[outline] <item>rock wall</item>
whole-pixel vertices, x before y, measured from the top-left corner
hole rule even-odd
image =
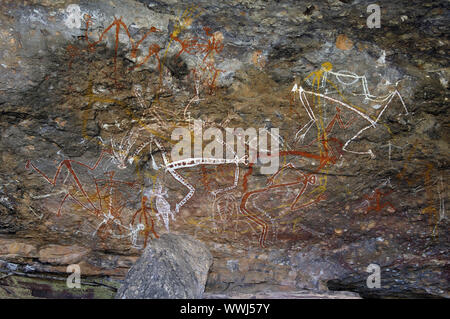
[[[120,281],[150,241],[168,232],[192,235],[207,245],[215,258],[205,289],[210,294],[249,294],[263,291],[320,290],[351,290],[368,297],[407,296],[448,297],[448,219],[446,213],[448,169],[448,5],[443,1],[380,1],[380,28],[368,28],[368,1],[176,1],[80,1],[40,1],[2,1],[0,13],[0,131],[0,256],[2,272],[10,276],[0,280],[0,285],[7,293],[11,276],[66,276],[67,264],[78,264],[85,282],[101,277]],[[257,139],[237,133],[232,138],[242,142],[248,155],[257,148],[254,160],[230,156],[228,162],[186,159],[176,165],[173,151],[179,145],[172,133],[177,128],[189,129],[192,145],[200,141],[194,134],[216,127],[226,138],[226,128],[256,129]],[[366,280],[370,263],[381,266],[381,288],[367,289]],[[268,155],[259,143],[264,136],[271,141]],[[278,158],[280,170],[263,171]],[[275,156],[274,145],[279,145],[279,156]]]

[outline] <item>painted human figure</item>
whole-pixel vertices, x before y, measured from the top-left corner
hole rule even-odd
[[[393,190],[388,191],[383,193],[379,189],[375,189],[375,190],[372,195],[365,195],[364,197],[369,203],[367,207],[366,213],[368,213],[372,211],[380,212],[383,208],[388,207],[392,208],[395,212],[396,208],[388,201],[382,201],[381,199],[387,196],[392,193]],[[375,205],[371,205],[370,202],[372,202],[375,201]]]

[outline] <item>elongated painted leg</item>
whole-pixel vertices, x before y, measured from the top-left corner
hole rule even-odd
[[[189,189],[189,191],[187,195],[178,203],[176,205],[175,209],[175,213],[178,213],[181,207],[193,196],[195,192],[195,188],[184,179],[180,174],[175,171],[175,169],[168,169],[169,173],[178,181]]]

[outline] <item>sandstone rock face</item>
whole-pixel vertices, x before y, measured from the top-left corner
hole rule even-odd
[[[162,298],[166,299],[181,298],[202,298],[205,287],[208,272],[212,262],[212,256],[204,244],[187,235],[164,234],[162,237],[154,241],[147,247],[138,261],[131,268],[126,278],[124,284],[119,288],[116,298],[125,299],[149,299]]]
[[[342,50],[348,50],[352,49],[353,45],[352,41],[345,35],[341,34],[342,35],[338,35],[336,39],[336,47]]]
[[[96,277],[120,281],[147,246],[166,233],[188,234],[205,243],[214,259],[206,284],[207,293],[257,294],[262,291],[350,290],[364,297],[449,297],[449,230],[447,208],[449,199],[448,48],[449,21],[446,1],[377,1],[381,8],[381,28],[368,28],[368,1],[244,1],[238,0],[189,2],[172,0],[77,0],[15,1],[9,0],[0,2],[0,271],[7,273],[16,268],[17,276],[66,275],[67,263],[77,263],[86,282]],[[177,149],[175,129],[187,129],[186,140],[201,128],[206,149],[212,128],[218,128],[226,141],[226,128],[271,132],[268,145],[279,144],[279,157],[257,151],[255,163],[247,163],[244,157],[231,162],[173,163],[172,151]],[[368,265],[380,265],[381,288],[367,288]],[[247,137],[236,131],[232,139],[243,141],[247,154],[265,138]],[[279,159],[274,171],[263,173],[269,159]]]
[[[0,239],[0,254],[1,258],[5,258],[7,259],[17,257],[23,257],[30,258],[37,257],[37,251],[36,247],[27,243],[20,242],[15,240],[4,240]]]

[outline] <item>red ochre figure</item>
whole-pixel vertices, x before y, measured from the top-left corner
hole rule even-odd
[[[103,150],[100,155],[96,163],[92,167],[78,161],[67,159],[62,161],[58,166],[55,174],[52,180],[44,173],[40,170],[29,160],[27,161],[26,166],[27,170],[31,167],[45,178],[48,182],[54,186],[56,186],[56,181],[63,167],[66,167],[73,178],[78,188],[82,194],[89,204],[90,208],[86,206],[77,199],[74,195],[69,192],[67,193],[60,204],[57,214],[57,216],[61,216],[61,210],[62,206],[67,198],[71,196],[73,200],[79,204],[86,209],[98,215],[99,211],[95,206],[88,195],[78,177],[72,166],[72,163],[85,167],[92,171],[96,169],[105,154],[111,154],[111,152]]]
[[[293,164],[289,163],[281,168],[269,178],[266,187],[252,191],[248,191],[248,179],[253,170],[253,163],[250,163],[248,172],[244,175],[243,182],[243,190],[244,194],[241,201],[240,208],[241,213],[247,218],[258,225],[262,228],[259,243],[262,248],[266,247],[265,243],[269,228],[268,223],[261,218],[257,216],[248,209],[246,207],[249,197],[255,194],[264,192],[272,189],[297,185],[302,185],[296,197],[290,204],[290,210],[293,211],[306,207],[319,202],[326,198],[325,194],[321,193],[312,200],[307,203],[301,205],[297,205],[308,185],[317,183],[315,174],[321,171],[327,164],[335,164],[338,158],[334,155],[329,156],[329,149],[327,141],[322,140],[321,142],[324,148],[324,152],[320,155],[301,151],[282,151],[277,154],[272,154],[267,156],[286,156],[291,155],[320,160],[320,164],[313,172],[306,174],[299,172],[300,176],[295,181],[284,183],[274,184],[275,177],[283,170],[287,168],[295,168]]]
[[[126,25],[122,20],[122,16],[121,18],[114,17],[114,21],[102,32],[98,40],[90,43],[88,33],[89,27],[92,23],[91,17],[87,14],[86,21],[86,26],[85,37],[89,47],[92,51],[95,50],[95,46],[102,41],[105,34],[115,27],[115,37],[114,70],[115,76],[117,71],[117,60],[119,41],[119,34],[121,29],[123,28],[130,42],[131,46],[131,57],[136,59],[136,52],[141,43],[146,39],[149,34],[156,32],[160,32],[161,30],[154,27],[151,27],[138,42],[135,43]],[[144,63],[152,56],[156,54],[159,63],[159,58],[157,55],[160,49],[158,45],[154,44],[149,47],[149,51],[148,55],[144,58],[144,62],[141,63],[135,67],[139,66]]]
[[[392,190],[382,193],[379,189],[375,189],[373,195],[365,195],[364,197],[368,202],[366,213],[370,213],[368,212],[373,211],[379,212],[386,207],[390,207],[391,208],[395,211],[396,210],[394,206],[388,201],[386,201],[382,202],[381,199],[387,196],[393,192],[393,190]],[[371,205],[370,202],[371,202],[375,201],[375,205]]]
[[[134,224],[135,218],[139,215],[138,219],[141,224],[143,221],[145,226],[144,231],[144,247],[145,247],[147,243],[147,239],[150,232],[154,234],[155,238],[159,238],[154,228],[154,221],[152,217],[151,216],[150,212],[152,208],[147,206],[147,202],[149,205],[151,201],[148,197],[143,195],[141,199],[141,206],[134,214],[132,218],[132,222],[130,223]],[[150,219],[150,224],[149,222]]]

